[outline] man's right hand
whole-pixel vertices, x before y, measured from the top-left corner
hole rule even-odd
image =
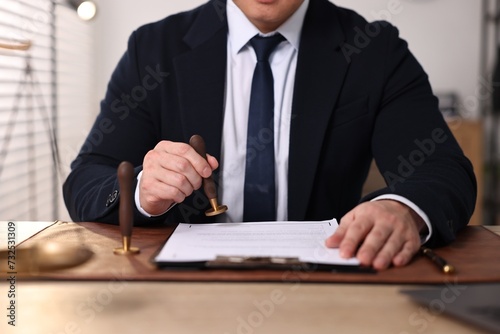
[[[214,157],[207,154],[208,162],[201,156],[188,144],[168,141],[160,141],[155,148],[147,153],[143,162],[143,171],[139,186],[139,191],[140,205],[145,211],[151,215],[159,215],[167,211],[172,204],[183,202],[185,198],[201,187],[203,178],[209,177],[218,166],[218,162]]]

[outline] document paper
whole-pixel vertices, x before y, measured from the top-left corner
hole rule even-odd
[[[155,262],[198,262],[215,260],[217,256],[260,257],[276,257],[297,258],[303,262],[322,264],[345,265],[359,265],[357,258],[345,259],[340,257],[338,249],[332,249],[325,246],[325,239],[333,234],[338,226],[337,220],[333,219],[326,221],[292,222],[222,223],[208,224],[198,224],[180,223],[174,232],[155,258]]]

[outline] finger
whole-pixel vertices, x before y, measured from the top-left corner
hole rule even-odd
[[[404,244],[405,240],[400,233],[395,232],[391,234],[391,235],[387,240],[384,246],[380,250],[373,261],[372,265],[375,269],[379,270],[383,270],[389,267],[395,255],[400,252]]]
[[[165,206],[172,204],[172,202],[180,203],[196,189],[200,187],[202,182],[201,177],[194,169],[187,160],[182,157],[176,156],[161,150],[154,149],[146,154],[143,164],[143,171],[141,181],[139,186],[141,206],[149,213],[153,213],[152,210],[157,211]],[[182,163],[189,166],[191,167],[183,167]]]
[[[346,258],[350,258],[354,256],[359,246],[365,238],[371,229],[373,225],[372,221],[367,219],[359,219],[359,218],[349,224],[346,231],[344,236],[339,246],[339,252],[342,257]]]
[[[156,182],[151,186],[147,186],[147,180],[144,180],[145,185],[141,185],[140,192],[140,199],[141,205],[146,211],[150,213],[161,211],[166,207],[168,208],[173,202],[178,203],[182,203],[187,196],[184,192],[173,186],[160,182]],[[145,209],[148,208],[149,210]]]
[[[341,242],[345,236],[345,234],[347,230],[347,223],[342,223],[344,224],[339,225],[334,233],[329,237],[325,240],[325,243],[326,247],[333,248],[337,248],[339,247]]]
[[[148,213],[152,215],[158,215],[163,213],[175,202],[182,202],[184,197],[182,192],[161,182],[148,182],[147,178],[142,177],[139,186],[139,198],[141,207]]]
[[[202,177],[193,169],[192,174],[189,166],[181,166],[182,162],[183,161],[174,161],[180,158],[175,156],[172,160],[178,168],[180,165],[181,167],[177,173],[165,173],[163,177],[166,183],[182,191],[185,197],[189,196],[195,190],[200,188],[202,184]],[[212,169],[218,168],[218,161],[213,156],[207,155],[207,160]],[[167,166],[168,169],[168,163]]]
[[[197,188],[197,184],[194,185],[186,176],[179,173],[164,169],[155,168],[142,175],[140,186],[140,193],[141,199],[144,198],[149,202],[153,202],[168,199],[172,200],[178,203],[183,201],[185,197],[189,196]],[[201,180],[197,182],[201,185]]]
[[[183,157],[171,154],[164,154],[159,162],[159,169],[158,167],[149,172],[157,179],[162,182],[175,187],[181,190],[188,196],[192,191],[200,188],[202,183],[202,177],[192,165],[190,161]]]
[[[182,157],[177,156],[158,150],[151,150],[146,155],[143,164],[143,172],[141,180],[141,196],[143,192],[158,195],[152,191],[161,185],[157,183],[175,187],[187,197],[194,189],[198,189],[201,185],[201,177],[190,164],[187,160]],[[163,199],[171,199],[177,197],[170,194],[170,195],[159,196]]]
[[[184,143],[180,143],[164,141],[159,143],[155,149],[161,150],[171,155],[184,158],[189,164],[182,160],[178,160],[174,161],[178,164],[176,171],[182,172],[185,168],[189,170],[191,166],[200,176],[205,178],[209,177],[212,173],[212,169],[210,165],[205,158],[200,155],[189,145]]]
[[[400,252],[393,258],[392,263],[396,266],[403,266],[409,263],[413,257],[418,251],[420,247],[420,242],[419,240],[417,241],[412,240],[405,242]]]
[[[216,158],[208,154],[207,155],[207,160],[210,165],[212,169],[212,170],[216,170],[219,166],[219,164]]]
[[[364,265],[371,265],[373,261],[379,252],[384,246],[390,236],[393,232],[392,226],[385,224],[377,224],[371,229],[357,253],[356,256],[360,261]]]
[[[345,236],[349,223],[353,221],[355,216],[354,215],[353,210],[352,210],[346,214],[341,218],[340,223],[335,232],[329,237],[325,240],[325,245],[330,248],[337,248],[341,245],[340,244]]]

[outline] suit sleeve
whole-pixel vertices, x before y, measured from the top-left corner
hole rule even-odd
[[[384,70],[384,86],[378,113],[373,131],[372,144],[372,152],[378,167],[386,181],[387,187],[368,196],[364,201],[383,194],[394,194],[402,196],[413,202],[428,215],[434,231],[428,245],[435,246],[446,244],[454,240],[457,232],[466,226],[474,210],[476,195],[476,181],[471,163],[464,155],[438,108],[438,101],[432,92],[427,75],[408,49],[406,42],[399,38],[397,29],[390,25],[388,34]]]
[[[118,224],[119,187],[116,174],[118,163],[127,160],[134,165],[136,175],[140,172],[143,158],[147,151],[153,148],[158,141],[158,135],[151,117],[147,100],[147,96],[150,91],[162,84],[162,77],[155,73],[157,64],[140,64],[137,49],[137,33],[133,33],[129,40],[127,50],[119,62],[110,80],[105,98],[101,103],[101,109],[78,155],[71,165],[72,169],[63,186],[64,199],[70,215],[74,221],[96,221]],[[135,209],[135,222],[143,222],[148,220]]]

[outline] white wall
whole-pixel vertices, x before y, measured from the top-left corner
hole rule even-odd
[[[452,90],[456,92],[462,100],[464,106],[461,111],[465,117],[474,118],[479,115],[479,96],[476,91],[480,80],[480,46],[481,24],[481,1],[470,0],[334,0],[337,5],[351,8],[357,11],[370,21],[381,19],[388,20],[399,28],[401,37],[409,43],[409,47],[423,66],[430,78],[431,84],[436,92],[446,92]]]
[[[394,23],[400,30],[401,36],[408,41],[411,49],[423,65],[430,77],[431,82],[436,92],[456,91],[465,102],[464,117],[473,118],[479,115],[477,89],[480,78],[479,67],[481,18],[480,13],[481,1],[465,0],[333,0],[337,5],[352,8],[364,16],[370,21],[382,18]],[[99,0],[99,14],[94,24],[97,51],[96,55],[97,59],[96,84],[97,91],[96,104],[103,97],[111,73],[126,47],[127,40],[131,32],[140,25],[160,19],[172,13],[190,9],[205,2],[204,0],[184,0],[180,1],[168,0]]]
[[[95,115],[99,108],[95,101],[96,93],[94,71],[95,65],[93,33],[92,23],[84,22],[77,17],[75,11],[60,5],[57,10],[57,28],[58,52],[57,56],[58,68],[58,127],[59,151],[62,167],[62,175],[59,186],[61,189],[62,183],[70,172],[70,165],[77,155],[92,123],[89,120],[89,114]],[[59,190],[59,216],[52,219],[68,220],[70,219],[62,198],[62,191]]]

